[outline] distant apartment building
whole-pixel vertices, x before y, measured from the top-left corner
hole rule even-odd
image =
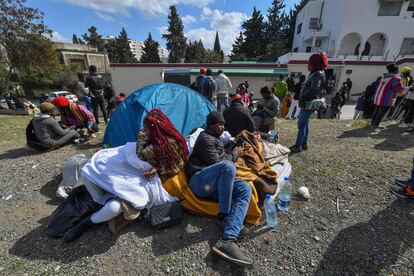
[[[134,40],[129,40],[131,51],[134,55],[138,61],[139,61],[143,53],[144,43],[140,41]],[[162,62],[166,62],[165,61],[168,55],[166,52],[166,50],[161,47],[159,47],[158,50],[159,55]]]

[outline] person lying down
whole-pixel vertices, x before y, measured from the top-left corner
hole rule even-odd
[[[98,152],[86,163],[81,172],[84,184],[94,200],[102,206],[100,210],[84,218],[64,235],[65,242],[72,242],[82,235],[84,231],[93,225],[112,220],[122,213],[124,218],[128,221],[132,221],[138,217],[141,210],[174,201],[179,200],[169,195],[161,185],[161,180],[175,175],[183,168],[188,156],[188,151],[185,139],[177,130],[165,114],[156,108],[149,112],[144,121],[143,129],[139,132],[137,142],[131,142],[116,148],[103,149]],[[110,230],[116,233],[116,228]]]

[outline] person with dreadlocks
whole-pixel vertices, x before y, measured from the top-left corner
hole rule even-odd
[[[148,114],[144,121],[144,128],[140,131],[137,142],[137,153],[139,158],[150,163],[153,167],[145,173],[147,177],[152,177],[158,174],[163,181],[175,175],[183,168],[188,156],[188,150],[185,139],[178,131],[166,115],[158,109],[153,109]]]
[[[108,221],[109,228],[113,233],[117,233],[124,227],[140,216],[141,210],[179,200],[169,195],[162,185],[160,178],[165,179],[177,173],[183,168],[188,155],[188,151],[184,137],[180,134],[166,115],[157,109],[152,109],[144,120],[144,125],[137,138],[137,142],[130,142],[120,147],[103,149],[94,154],[92,158],[81,168],[82,180],[94,201],[102,205],[100,210],[84,218],[76,225],[67,231],[63,238],[65,242],[71,242],[75,240],[87,229],[93,225]]]

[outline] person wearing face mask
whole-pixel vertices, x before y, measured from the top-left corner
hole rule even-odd
[[[238,265],[253,265],[253,260],[242,253],[235,239],[248,235],[248,230],[243,225],[251,198],[252,192],[252,188],[244,181],[235,178],[236,174],[236,167],[234,163],[238,158],[244,155],[243,150],[239,147],[235,147],[232,152],[226,153],[223,143],[220,138],[221,135],[224,131],[225,120],[220,112],[214,111],[207,115],[207,128],[198,137],[185,168],[186,174],[189,180],[189,186],[196,196],[203,198],[212,198],[218,200],[219,205],[218,222],[219,227],[224,230],[222,238],[213,246],[212,251],[223,258]]]

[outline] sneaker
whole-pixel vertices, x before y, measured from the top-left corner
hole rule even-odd
[[[405,187],[411,184],[411,179],[407,180],[397,179],[395,181],[395,185],[399,186],[400,187]]]
[[[302,144],[301,149],[304,150],[308,150],[308,148],[307,144]]]
[[[246,256],[241,252],[240,248],[236,243],[234,240],[223,240],[221,239],[217,241],[217,243],[212,247],[212,251],[221,257],[237,265],[244,266],[252,266],[254,262],[253,259],[250,258]]]
[[[390,189],[391,193],[392,193],[397,197],[401,198],[402,199],[414,199],[414,192],[411,187],[411,186],[402,187],[396,186],[392,186]]]
[[[301,152],[301,148],[298,147],[294,145],[295,146],[293,146],[289,148],[291,152],[290,151],[291,154],[300,153]]]
[[[399,124],[398,127],[401,128],[408,128],[408,125],[407,124],[403,122],[404,123]]]
[[[408,128],[410,129],[406,129],[405,132],[414,133],[414,128]]]

